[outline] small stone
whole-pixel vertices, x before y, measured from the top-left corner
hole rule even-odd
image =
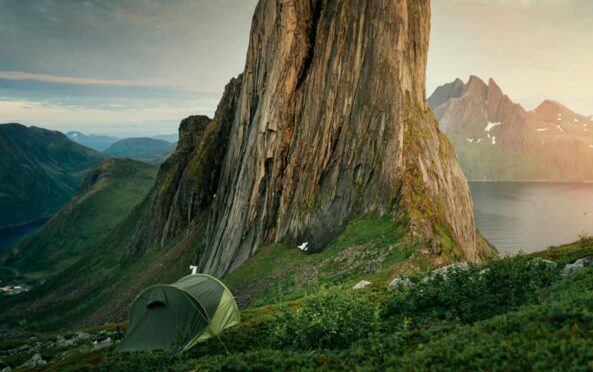
[[[108,347],[112,345],[113,343],[112,339],[110,338],[108,338],[102,341],[95,341],[93,344],[93,350],[100,350]]]
[[[367,287],[373,283],[365,280],[363,280],[359,282],[352,288],[355,289],[363,289]]]

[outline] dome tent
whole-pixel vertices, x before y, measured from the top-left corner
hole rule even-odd
[[[142,351],[172,348],[184,351],[205,340],[240,322],[240,317],[237,305],[231,292],[224,284],[214,277],[203,274],[195,274],[184,277],[172,285],[157,285],[147,288],[140,293],[132,304],[129,315],[128,328],[124,340],[117,350],[122,352],[133,351]]]

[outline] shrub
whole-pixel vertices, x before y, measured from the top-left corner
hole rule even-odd
[[[296,349],[339,349],[347,347],[353,342],[361,338],[366,338],[375,325],[375,306],[367,302],[362,298],[355,298],[352,293],[336,290],[324,291],[319,295],[306,299],[302,305],[294,308],[285,307],[273,331],[274,343],[281,347],[292,347]]]
[[[538,290],[549,286],[559,277],[558,268],[540,261],[527,261],[522,258],[495,261],[482,269],[473,266],[466,270],[457,268],[449,271],[446,276],[442,275],[436,275],[424,280],[409,288],[400,288],[388,302],[385,308],[384,315],[389,318],[395,318],[395,323],[424,322],[430,322],[436,320],[450,320],[457,319],[465,323],[469,323],[496,315],[513,309],[537,299]]]

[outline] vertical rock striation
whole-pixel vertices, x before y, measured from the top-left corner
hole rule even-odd
[[[203,116],[191,116],[181,122],[179,130],[179,141],[176,151],[162,164],[154,187],[143,204],[131,218],[134,222],[132,230],[128,234],[128,241],[125,245],[126,255],[137,255],[164,245],[177,236],[191,229],[196,218],[208,211],[216,193],[222,163],[226,154],[229,135],[236,110],[241,84],[241,76],[230,81],[226,88],[213,120]]]
[[[282,240],[309,241],[313,250],[320,250],[339,234],[350,219],[358,215],[378,216],[403,212],[412,215],[412,234],[435,237],[437,225],[443,224],[461,249],[466,260],[480,259],[468,187],[451,146],[439,131],[435,120],[427,107],[425,96],[425,76],[430,28],[430,2],[426,0],[383,0],[349,1],[327,0],[260,0],[255,13],[241,92],[206,238],[207,248],[201,259],[202,269],[219,277],[238,267],[263,245]],[[432,244],[438,252],[438,241]]]

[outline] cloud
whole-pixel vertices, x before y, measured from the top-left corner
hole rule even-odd
[[[69,84],[78,85],[112,86],[117,87],[173,87],[198,92],[207,92],[216,93],[221,91],[222,86],[195,86],[185,85],[181,83],[162,80],[121,80],[85,78],[65,76],[58,76],[25,72],[15,71],[0,71],[0,79],[19,81],[33,81],[49,83]]]

